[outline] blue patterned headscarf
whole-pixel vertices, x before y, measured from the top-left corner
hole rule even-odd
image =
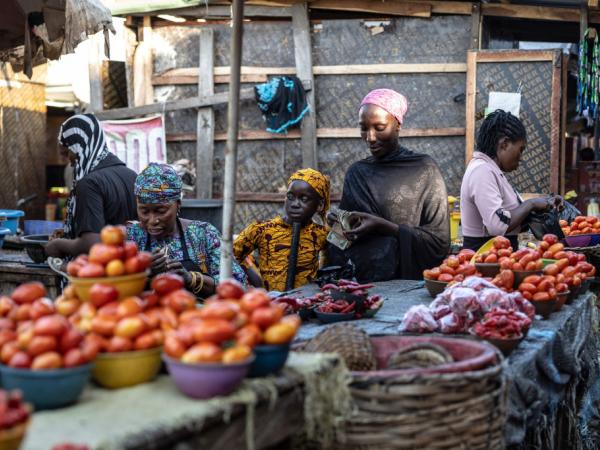
[[[151,163],[137,176],[135,183],[134,191],[139,203],[146,204],[153,204],[172,203],[181,199],[182,193],[182,180],[173,168],[167,164]]]

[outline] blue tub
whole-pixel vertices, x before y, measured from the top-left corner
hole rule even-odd
[[[2,387],[6,390],[18,389],[22,391],[25,401],[33,404],[36,410],[60,408],[75,403],[83,391],[90,377],[93,364],[86,365],[70,368],[51,370],[40,370],[18,369],[0,365]]]
[[[17,229],[19,225],[19,219],[24,216],[24,212],[19,210],[0,209],[0,217],[6,217],[6,221],[2,225],[7,228],[11,231],[11,234],[17,234]]]
[[[4,247],[3,246],[5,236],[9,235],[11,234],[11,230],[7,228],[0,228],[0,248]]]
[[[290,344],[274,345],[257,345],[253,350],[255,355],[255,359],[250,368],[248,376],[253,377],[260,377],[276,373],[280,371],[287,361],[290,350]]]
[[[24,235],[28,236],[31,235],[52,235],[54,230],[63,228],[63,222],[59,221],[33,220],[24,220]]]

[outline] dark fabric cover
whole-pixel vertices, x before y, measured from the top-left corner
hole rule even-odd
[[[77,207],[74,221],[75,237],[79,237],[83,233],[88,232],[99,233],[105,225],[125,224],[129,220],[135,220],[137,216],[136,202],[134,194],[134,184],[136,176],[135,172],[127,167],[124,163],[113,154],[109,154],[96,168],[77,183],[76,191]]]
[[[295,76],[286,76],[284,77],[275,77],[271,79],[266,83],[255,86],[255,96],[259,107],[267,124],[267,131],[275,133],[285,133],[289,127],[296,126],[310,109],[306,101],[304,89],[301,81]]]
[[[332,245],[329,249],[329,263],[341,265],[350,259],[356,267],[356,277],[360,282],[396,279],[421,279],[423,270],[439,265],[447,254],[449,246],[449,226],[447,197],[445,184],[437,164],[429,156],[415,153],[402,148],[380,160],[370,157],[352,164],[346,173],[340,206],[343,210],[369,213],[386,219],[401,226],[397,236],[369,236],[352,244],[344,253]]]

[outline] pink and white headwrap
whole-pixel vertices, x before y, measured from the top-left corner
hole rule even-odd
[[[372,90],[364,97],[361,103],[361,107],[365,104],[373,104],[382,108],[396,118],[400,125],[403,123],[403,118],[408,108],[408,103],[406,98],[401,94],[393,90],[384,88]]]

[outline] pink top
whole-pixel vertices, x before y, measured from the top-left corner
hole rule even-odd
[[[472,237],[481,237],[505,235],[509,225],[511,217],[510,211],[516,209],[520,203],[518,195],[506,178],[504,174],[495,162],[488,156],[483,153],[476,151],[466,170],[462,181],[460,199],[460,204],[462,231],[463,236]],[[510,233],[518,235],[518,227]]]

